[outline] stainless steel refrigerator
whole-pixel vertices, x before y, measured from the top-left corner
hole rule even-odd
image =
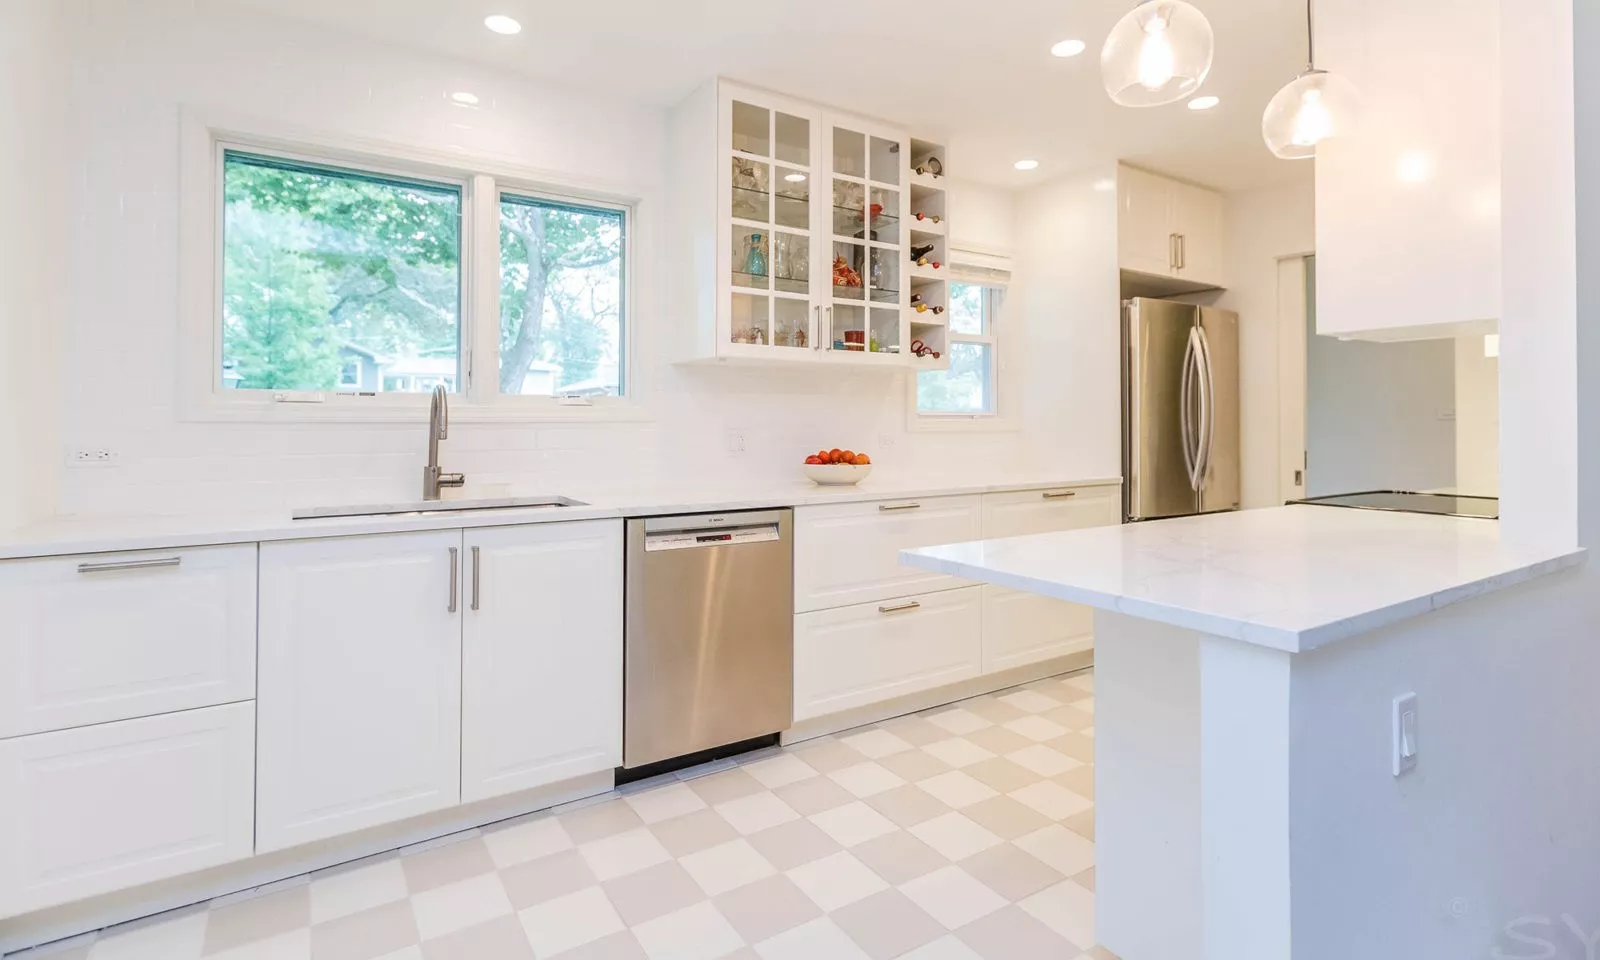
[[[1170,301],[1139,298],[1123,302],[1122,336],[1124,515],[1130,522],[1238,509],[1240,505],[1240,425],[1238,316],[1232,312]]]

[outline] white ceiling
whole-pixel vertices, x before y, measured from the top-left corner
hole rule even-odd
[[[1306,176],[1305,163],[1276,160],[1259,137],[1260,114],[1273,93],[1304,66],[1304,5],[1298,0],[1195,0],[1216,30],[1216,64],[1202,91],[1223,99],[1213,111],[1193,112],[1181,104],[1138,111],[1113,105],[1100,86],[1097,51],[1131,0],[609,0],[208,0],[214,5],[251,7],[414,48],[634,99],[670,105],[716,74],[908,125],[914,134],[949,138],[953,174],[1003,186],[1020,186],[1115,157],[1231,191]],[[518,37],[494,36],[481,23],[490,12],[514,15],[525,27]],[[1074,36],[1088,42],[1089,51],[1068,61],[1050,56],[1051,43]],[[1026,156],[1042,163],[1033,173],[1016,172],[1011,163]]]

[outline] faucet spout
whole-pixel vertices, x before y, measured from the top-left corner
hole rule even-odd
[[[465,475],[460,473],[442,474],[439,462],[439,441],[449,437],[448,392],[442,383],[434,388],[430,403],[428,445],[428,458],[423,477],[423,500],[440,500],[440,487],[459,487],[464,485]]]

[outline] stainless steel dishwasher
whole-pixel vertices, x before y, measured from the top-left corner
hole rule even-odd
[[[725,748],[776,734],[791,725],[793,689],[793,605],[792,510],[775,510],[628,519],[626,567],[624,771],[667,769],[678,759],[706,759]]]

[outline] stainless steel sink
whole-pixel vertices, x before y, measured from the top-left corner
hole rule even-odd
[[[586,506],[585,502],[562,496],[535,496],[506,498],[420,501],[408,503],[307,508],[294,511],[291,518],[298,520],[349,517],[411,515],[435,515],[490,510],[558,508],[563,507]]]

